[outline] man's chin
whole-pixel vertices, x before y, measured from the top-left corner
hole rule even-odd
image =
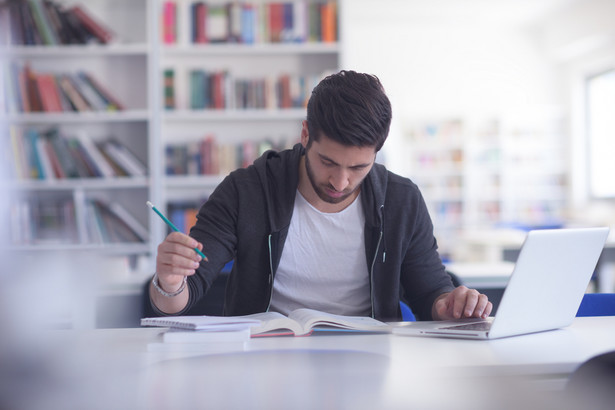
[[[346,194],[339,197],[334,197],[330,196],[325,193],[321,192],[318,192],[318,196],[324,201],[331,204],[337,204],[342,202],[348,198],[351,194]]]

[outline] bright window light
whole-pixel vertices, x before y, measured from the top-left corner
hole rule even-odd
[[[589,78],[587,82],[587,116],[589,188],[591,197],[598,198],[615,198],[615,69]]]

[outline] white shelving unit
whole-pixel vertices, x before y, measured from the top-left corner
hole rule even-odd
[[[212,192],[225,175],[166,176],[165,171],[165,148],[166,144],[187,143],[212,134],[220,144],[238,144],[246,140],[258,141],[267,139],[279,144],[298,141],[305,108],[268,109],[193,110],[188,108],[188,74],[189,69],[226,70],[233,76],[244,78],[283,75],[319,76],[338,69],[340,58],[340,43],[303,42],[299,43],[211,44],[191,44],[188,38],[190,0],[177,0],[178,40],[175,44],[163,43],[161,25],[164,0],[94,0],[86,2],[57,0],[63,5],[83,4],[95,18],[111,29],[116,38],[109,44],[38,46],[0,46],[0,62],[28,63],[34,71],[55,73],[84,71],[93,75],[125,106],[125,110],[116,112],[0,113],[0,124],[7,139],[9,126],[44,130],[56,126],[61,133],[68,135],[84,132],[94,140],[114,136],[128,146],[148,168],[146,177],[134,177],[7,181],[1,182],[1,188],[16,196],[44,199],[65,198],[74,202],[76,215],[84,214],[79,204],[87,197],[103,197],[117,201],[149,230],[150,236],[145,243],[97,244],[74,242],[17,244],[11,248],[21,252],[92,251],[105,254],[137,257],[144,277],[153,270],[157,245],[165,238],[167,227],[144,204],[149,199],[164,211],[173,201],[200,201]],[[175,69],[176,110],[164,109],[163,71],[168,68]],[[269,4],[269,0],[255,0],[250,3]],[[207,3],[222,4],[226,2],[215,0]]]
[[[567,156],[562,114],[554,110],[536,111],[529,113],[495,116],[490,119],[460,118],[446,118],[417,121],[406,126],[405,146],[409,154],[408,174],[419,186],[430,210],[441,252],[444,257],[454,257],[456,244],[463,232],[501,227],[523,228],[556,226],[563,220],[566,201],[568,172],[565,166]]]
[[[154,165],[149,147],[157,143],[150,133],[153,114],[148,76],[153,46],[149,32],[151,20],[151,3],[146,0],[134,0],[127,2],[119,0],[93,0],[86,3],[71,1],[60,2],[64,7],[80,4],[97,20],[101,22],[115,34],[111,44],[14,46],[0,46],[0,60],[7,68],[12,62],[20,66],[27,62],[34,72],[59,74],[83,71],[93,76],[125,106],[125,110],[113,112],[38,112],[24,113],[6,112],[0,113],[0,123],[3,137],[9,138],[8,127],[44,131],[55,127],[63,135],[73,136],[82,133],[95,141],[112,136],[123,143],[145,164],[149,172]],[[149,229],[151,217],[144,204],[156,189],[155,181],[148,175],[143,177],[86,178],[75,179],[11,180],[2,182],[2,190],[8,192],[11,198],[33,198],[43,203],[48,200],[73,201],[77,232],[82,232],[87,224],[94,223],[83,216],[85,199],[98,197],[117,202],[145,227]],[[70,252],[83,251],[134,258],[151,254],[153,247],[149,240],[139,243],[93,243],[80,235],[72,240],[60,239],[48,241],[36,237],[29,243],[8,243],[11,250],[28,253],[65,251]]]
[[[283,74],[320,77],[326,73],[334,71],[339,67],[340,42],[329,43],[311,42],[283,43],[257,42],[253,44],[228,43],[196,44],[190,41],[188,31],[182,21],[188,21],[187,10],[191,2],[186,0],[176,2],[179,21],[177,41],[173,44],[164,44],[160,47],[159,80],[162,85],[164,70],[172,69],[174,73],[175,108],[170,110],[161,109],[161,147],[171,144],[188,144],[212,135],[218,144],[239,144],[247,140],[257,142],[267,140],[283,147],[299,141],[301,122],[306,116],[304,108],[247,109],[229,108],[220,110],[206,109],[190,109],[189,71],[193,69],[203,69],[211,72],[225,70],[231,78],[247,78],[256,79],[268,77],[273,78]],[[209,195],[225,175],[163,175],[162,180],[161,203],[168,205],[174,202],[191,201],[196,205]],[[266,0],[249,1],[256,5],[273,3]],[[163,1],[158,5],[161,14]]]

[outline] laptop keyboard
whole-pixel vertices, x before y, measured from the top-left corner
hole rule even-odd
[[[483,331],[487,331],[490,329],[492,322],[488,322],[486,321],[484,322],[479,322],[456,325],[443,327],[443,329],[466,330]]]

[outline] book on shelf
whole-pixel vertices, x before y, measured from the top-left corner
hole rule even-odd
[[[137,156],[115,137],[111,137],[95,142],[84,133],[77,136],[67,136],[60,133],[58,129],[54,127],[41,131],[34,128],[23,128],[16,126],[9,126],[11,147],[13,154],[9,159],[10,167],[14,170],[13,175],[19,179],[52,179],[124,176],[135,177],[141,177],[147,175],[147,169]]]
[[[141,318],[141,326],[157,326],[183,329],[219,331],[226,329],[234,329],[240,325],[249,325],[251,337],[276,336],[288,335],[301,336],[309,335],[315,330],[391,333],[391,326],[385,323],[369,317],[361,316],[346,316],[327,313],[318,310],[302,308],[294,310],[287,316],[277,312],[266,312],[243,316],[231,316],[227,317],[213,316],[186,316],[151,318]]]
[[[148,236],[147,230],[142,224],[121,205],[117,202],[110,202],[101,198],[87,198],[84,205],[85,209],[85,223],[89,226],[88,231],[89,241],[93,243],[141,243],[147,240]]]
[[[165,69],[163,73],[163,78],[164,108],[168,110],[175,109],[176,104],[175,101],[175,71],[172,69]]]
[[[234,144],[218,144],[214,136],[209,135],[198,141],[175,144],[168,144],[165,148],[165,159],[166,175],[195,175],[195,170],[197,175],[225,175],[238,168],[250,166],[261,154],[268,150],[279,150],[291,147],[296,141],[289,139],[275,143],[268,139],[258,139],[246,138],[241,142]],[[199,146],[198,150],[193,147]]]
[[[5,105],[9,108],[9,112],[58,112],[73,111],[82,112],[94,110],[99,111],[116,111],[124,109],[124,105],[97,80],[91,74],[79,71],[75,74],[66,72],[58,74],[34,71],[27,61],[21,68],[16,64],[6,64],[0,72],[3,78],[0,78],[0,91],[5,87],[7,91],[3,93],[6,99]]]
[[[42,110],[46,112],[59,112],[63,111],[63,108],[55,78],[52,74],[46,74],[38,74],[36,77],[36,85],[39,92],[42,105]]]
[[[161,29],[162,39],[163,43],[168,44],[175,44],[177,39],[177,5],[175,1],[169,0],[163,2],[162,9],[162,31]]]
[[[102,177],[110,178],[116,176],[116,173],[112,166],[104,157],[91,138],[90,138],[82,132],[81,132],[76,135],[76,138],[80,145],[83,149],[87,156],[94,165],[98,172]]]
[[[191,228],[196,224],[198,211],[200,207],[207,200],[205,197],[204,199],[195,201],[175,201],[171,202],[167,205],[169,217],[180,231],[186,234],[188,234]]]
[[[248,78],[238,78],[228,71],[224,70],[212,70],[192,69],[188,77],[190,97],[188,106],[193,110],[210,109],[277,109],[304,108],[313,88],[323,76],[322,74],[316,75],[298,75],[282,74],[276,77],[271,76]],[[167,94],[165,76],[165,95]]]
[[[110,138],[99,143],[98,146],[102,152],[106,153],[111,162],[117,164],[123,174],[131,176],[137,176],[139,177],[146,176],[147,171],[145,165],[139,160],[135,154],[124,145],[114,138]]]
[[[104,44],[109,43],[114,37],[113,33],[105,24],[93,17],[93,16],[90,12],[86,10],[82,3],[70,8],[70,12],[77,17],[77,18],[86,29],[95,36],[98,41]]]
[[[224,1],[226,2],[200,1],[186,3],[171,1],[165,1],[161,10],[161,23],[162,41],[166,44],[176,44],[178,40],[177,32],[181,31],[181,25],[191,25],[187,28],[188,40],[194,44],[217,43],[241,43],[245,44],[268,43],[336,42],[338,38],[337,25],[337,1],[328,1],[295,0],[286,2],[250,2]],[[185,12],[186,18],[177,19]],[[185,11],[178,8],[186,8]]]
[[[86,9],[83,3],[67,7],[62,6],[60,2],[45,0],[13,0],[0,3],[0,32],[0,42],[12,45],[47,45],[70,44],[83,44],[94,42],[105,44],[113,40],[115,36],[108,26],[95,17],[93,13]]]
[[[10,240],[13,245],[69,244],[78,242],[77,226],[75,210],[75,205],[70,196],[57,198],[48,197],[42,198],[27,198],[14,200],[9,204],[11,218],[10,231]]]
[[[107,103],[106,109],[110,111],[120,111],[126,109],[123,103],[117,99],[117,97],[113,94],[104,86],[100,82],[100,81],[90,74],[85,72],[79,72],[78,75],[93,88],[95,92],[99,94]]]
[[[35,26],[39,33],[44,45],[54,45],[58,44],[58,40],[56,32],[52,28],[52,24],[48,17],[42,0],[28,0],[28,4],[34,20]]]

